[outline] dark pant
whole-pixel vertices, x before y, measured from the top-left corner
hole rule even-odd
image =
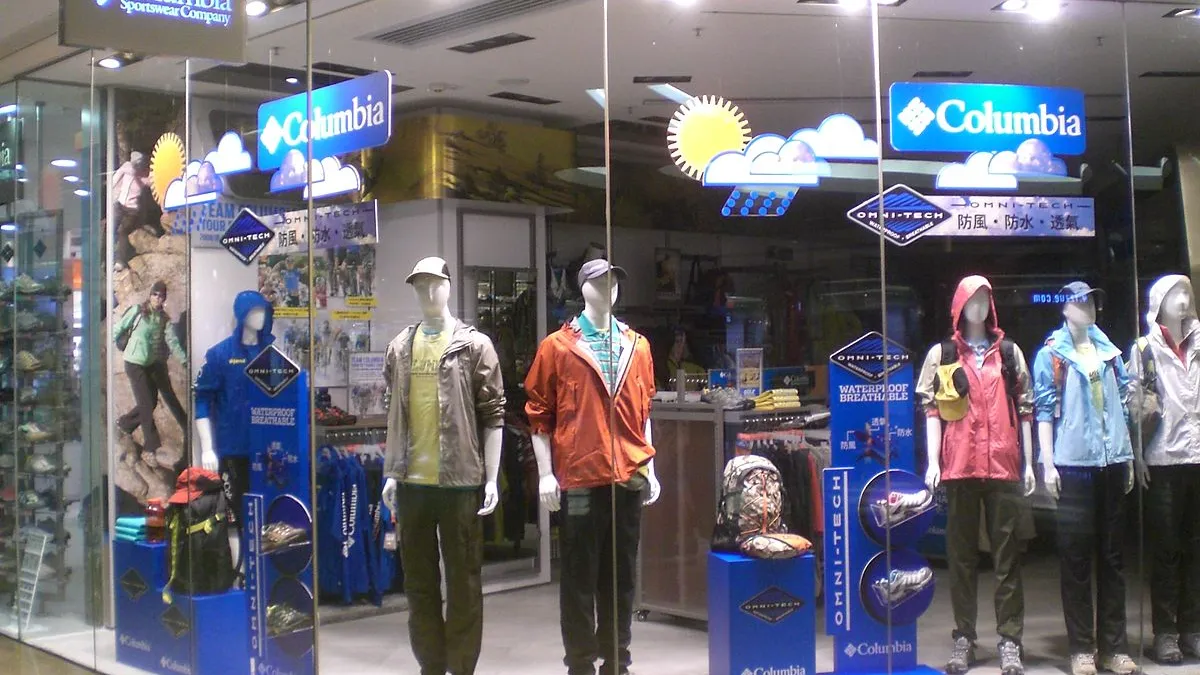
[[[404,586],[409,605],[409,631],[412,650],[421,668],[421,675],[473,675],[480,655],[483,621],[482,576],[483,550],[481,518],[476,514],[481,502],[477,490],[401,485],[398,490],[401,561],[405,577]],[[444,618],[439,565],[439,540],[441,561],[445,566],[447,593]]]
[[[1150,466],[1150,483],[1145,495],[1145,520],[1152,559],[1151,582],[1152,626],[1155,635],[1200,632],[1200,524],[1196,520],[1200,510],[1200,465]]]
[[[643,494],[617,485],[597,488],[567,491],[562,496],[564,517],[561,532],[561,572],[560,595],[561,628],[565,652],[564,662],[571,675],[594,673],[596,659],[604,659],[603,673],[614,675],[625,672],[632,661],[630,651],[635,576]]]
[[[1061,490],[1056,512],[1057,541],[1061,564],[1060,583],[1069,645],[1072,654],[1099,652],[1107,655],[1128,653],[1126,630],[1126,589],[1123,571],[1126,467],[1123,463],[1102,468],[1058,467],[1061,483]],[[1093,563],[1096,570],[1096,597],[1093,603]]]
[[[1023,631],[1024,607],[1021,571],[1021,543],[1017,534],[1022,514],[1021,503],[1023,499],[1020,482],[979,479],[961,479],[945,481],[948,509],[946,535],[952,606],[955,619],[954,638],[965,637],[972,641],[978,640],[976,628],[978,608],[978,572],[981,516],[986,519],[997,584],[994,600],[998,632],[1001,637],[1020,643]]]
[[[181,403],[174,392],[170,380],[168,366],[164,360],[144,366],[126,361],[125,370],[134,395],[135,408],[118,418],[118,424],[122,431],[131,434],[141,425],[143,432],[143,449],[147,452],[155,452],[162,444],[154,418],[154,414],[160,393],[182,430],[187,431],[187,415]]]

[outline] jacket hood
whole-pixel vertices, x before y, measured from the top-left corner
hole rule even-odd
[[[1183,284],[1193,299],[1192,305],[1185,316],[1183,322],[1185,326],[1196,321],[1197,317],[1195,305],[1195,295],[1189,278],[1183,275],[1174,274],[1164,276],[1155,281],[1150,288],[1148,295],[1147,311],[1145,317],[1148,329],[1152,329],[1157,325],[1162,305],[1168,293],[1178,285]]]
[[[265,312],[265,319],[263,328],[258,331],[258,347],[265,347],[275,341],[272,333],[273,323],[273,306],[262,294],[257,291],[246,290],[239,293],[236,297],[234,303],[234,313],[236,321],[233,336],[236,342],[240,343],[246,319],[251,311],[257,308],[263,308]]]
[[[1107,361],[1120,356],[1123,352],[1115,346],[1104,332],[1097,325],[1093,324],[1088,328],[1088,336],[1102,362]],[[1072,358],[1077,354],[1069,325],[1065,323],[1050,334],[1049,339],[1053,341],[1052,347],[1053,351],[1068,359]]]
[[[993,332],[998,332],[998,325],[994,300],[992,296],[992,286],[989,280],[982,276],[972,275],[962,279],[959,283],[952,300],[951,311],[952,330],[955,337],[961,337],[959,328],[961,315],[968,300],[981,289],[987,289],[989,293],[990,310],[985,323]]]

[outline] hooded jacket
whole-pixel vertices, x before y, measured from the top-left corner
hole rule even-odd
[[[258,291],[243,291],[236,296],[234,303],[235,327],[232,335],[213,346],[206,353],[205,361],[195,381],[196,419],[213,419],[215,451],[219,458],[234,456],[245,457],[251,454],[249,439],[250,421],[249,408],[246,404],[248,392],[254,385],[244,372],[248,364],[275,340],[272,334],[273,318],[273,305]],[[257,307],[265,310],[264,326],[258,331],[256,344],[243,345],[242,336],[247,316]]]
[[[1157,280],[1149,290],[1146,317],[1148,331],[1144,338],[1155,366],[1156,388],[1162,412],[1162,420],[1156,433],[1144,450],[1143,458],[1146,464],[1154,466],[1200,464],[1200,331],[1200,321],[1196,316],[1195,297],[1190,280],[1183,275],[1167,275]],[[1170,291],[1181,284],[1186,289],[1192,300],[1182,322],[1182,336],[1171,336],[1171,341],[1181,352],[1176,351],[1166,339],[1167,329],[1159,323],[1162,305]],[[1143,384],[1141,357],[1136,344],[1132,349],[1128,368],[1139,393]]]
[[[1033,408],[1031,380],[1024,355],[1014,343],[1017,384],[1015,408],[1005,385],[1000,345],[1005,333],[998,327],[994,299],[985,322],[992,342],[985,352],[982,368],[978,367],[975,353],[960,331],[960,318],[967,301],[980,289],[991,291],[991,283],[983,276],[968,276],[960,282],[952,299],[951,316],[953,333],[951,340],[958,349],[958,360],[968,380],[968,406],[966,416],[956,421],[944,420],[940,462],[943,480],[970,479],[1020,480],[1023,460],[1018,431],[1020,421],[1031,421]],[[918,380],[917,395],[928,417],[940,417],[935,399],[936,372],[942,361],[942,348],[940,342],[928,351]]]
[[[1046,345],[1038,351],[1033,366],[1036,417],[1039,422],[1052,422],[1054,429],[1053,459],[1056,466],[1085,467],[1103,467],[1128,461],[1133,458],[1125,404],[1129,389],[1129,379],[1119,351],[1096,325],[1089,326],[1088,334],[1100,363],[1100,375],[1104,397],[1104,413],[1097,410],[1093,402],[1089,376],[1076,348],[1069,328],[1064,325],[1050,334]],[[1055,381],[1054,361],[1056,357],[1060,360],[1062,370],[1059,383]]]
[[[456,321],[451,339],[440,360],[438,370],[438,394],[441,416],[439,425],[440,437],[439,487],[478,487],[484,483],[485,473],[481,429],[502,427],[506,400],[498,356],[490,339],[482,333],[460,321]],[[402,483],[407,477],[411,440],[408,420],[412,351],[418,324],[407,328],[389,344],[386,351],[384,377],[391,392],[384,474]]]
[[[639,469],[654,457],[655,451],[644,435],[655,390],[653,364],[648,340],[618,321],[622,346],[612,395],[597,360],[583,341],[577,318],[543,340],[525,381],[528,400],[526,407],[532,433],[550,435],[554,473],[563,491],[627,483]]]

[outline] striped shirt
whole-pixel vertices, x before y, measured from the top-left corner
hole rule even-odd
[[[615,388],[622,348],[619,328],[615,318],[611,320],[610,330],[598,330],[587,317],[581,314],[578,320],[584,343],[592,354],[600,368],[610,392]]]

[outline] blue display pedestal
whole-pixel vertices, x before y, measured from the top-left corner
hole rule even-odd
[[[815,605],[814,592],[815,570],[812,554],[786,560],[761,560],[730,553],[710,553],[708,560],[709,642],[709,675],[815,675]]]
[[[162,592],[169,575],[165,544],[115,542],[114,547],[114,565],[117,580],[116,599],[116,653],[118,662],[150,672],[172,675],[187,673],[194,675],[223,675],[245,671],[249,662],[249,652],[244,629],[248,622],[245,593],[241,591],[195,597],[173,594],[171,603],[164,602]]]

